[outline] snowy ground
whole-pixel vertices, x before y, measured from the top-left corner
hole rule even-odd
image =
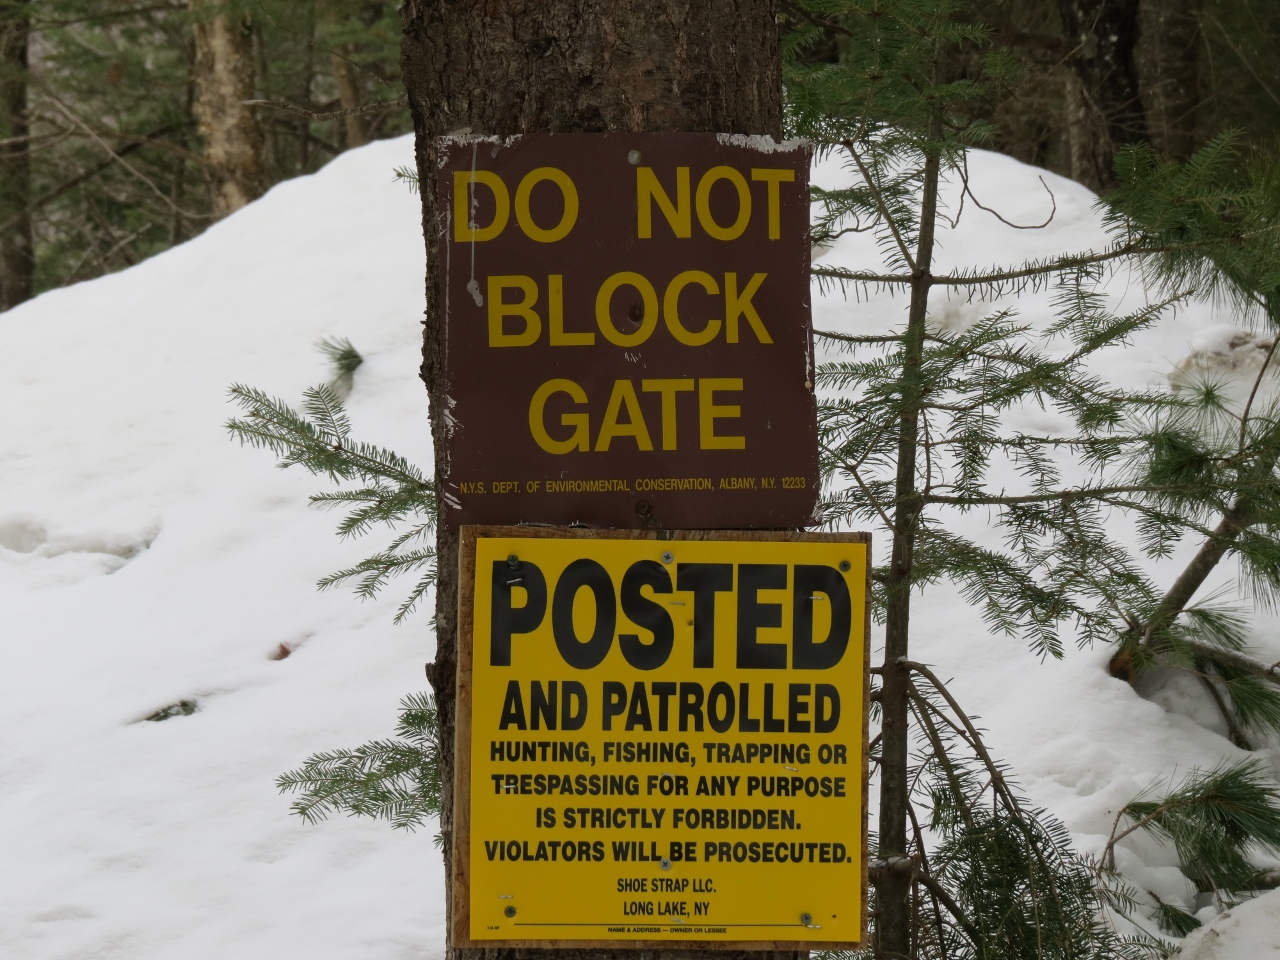
[[[312,960],[390,960],[442,953],[443,874],[429,831],[407,836],[380,824],[345,820],[309,827],[290,817],[272,779],[311,752],[389,734],[400,695],[426,687],[421,667],[433,654],[425,616],[393,628],[395,596],[362,605],[342,592],[316,594],[315,579],[370,552],[366,543],[342,544],[332,534],[333,521],[304,504],[319,483],[227,441],[225,388],[241,381],[291,399],[329,375],[313,345],[320,336],[349,336],[365,357],[349,403],[358,435],[430,464],[426,401],[417,374],[422,296],[422,245],[417,201],[390,173],[411,160],[411,140],[401,138],[344,154],[315,176],[290,181],[194,241],[125,272],[47,295],[0,317],[0,844],[6,868],[0,887],[0,956],[17,960],[308,957]],[[1067,822],[1083,851],[1099,849],[1118,805],[1161,776],[1241,755],[1221,735],[1107,677],[1102,649],[1041,665],[1016,641],[990,637],[965,604],[943,587],[916,607],[917,657],[937,664],[1032,798]],[[1013,231],[971,205],[943,239],[945,263],[996,263],[1096,242],[1102,237],[1087,190],[1046,174],[1059,211],[1046,231]],[[1164,383],[1191,354],[1237,378],[1248,375],[1249,351],[1230,353],[1231,317],[1197,305],[1172,318],[1104,370],[1129,384]],[[1221,919],[1187,954],[1197,960],[1231,960],[1278,955],[1276,894]],[[971,162],[974,191],[1011,221],[1038,222],[1050,207],[1037,170],[985,153]],[[1139,886],[1194,909],[1172,856],[1135,837],[1119,862]],[[859,305],[828,296],[814,310],[818,328],[876,333],[901,319],[903,301],[880,297]],[[937,305],[943,323],[963,327],[989,308],[957,302]],[[874,252],[861,237],[847,237],[822,260],[853,263]],[[139,722],[151,712],[184,699],[198,702],[198,712],[161,723]],[[1258,617],[1258,644],[1272,660],[1280,657],[1276,620]],[[1140,278],[1120,277],[1111,286],[1135,305],[1145,295]]]

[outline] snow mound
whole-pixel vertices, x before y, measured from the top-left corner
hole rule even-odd
[[[1280,889],[1235,907],[1217,917],[1210,923],[1192,932],[1186,939],[1176,957],[1181,960],[1273,960],[1280,957]]]
[[[244,381],[292,400],[330,375],[313,342],[323,336],[348,336],[364,355],[350,407],[360,434],[430,465],[426,395],[417,380],[424,253],[418,201],[391,173],[413,154],[409,138],[342,155],[317,175],[288,182],[198,238],[127,271],[51,293],[0,317],[0,558],[0,847],[5,853],[7,882],[0,882],[0,956],[7,958],[208,958],[281,956],[403,958],[441,953],[443,878],[430,830],[404,836],[376,823],[341,821],[316,829],[291,818],[272,780],[314,752],[388,735],[400,696],[425,687],[422,666],[434,653],[426,618],[401,629],[390,625],[397,598],[361,605],[342,592],[316,594],[315,580],[371,551],[333,537],[334,520],[305,507],[306,497],[324,484],[296,471],[274,471],[269,454],[233,445],[224,430],[227,386]]]
[[[330,518],[306,508],[306,497],[323,484],[228,441],[226,388],[239,381],[291,400],[330,375],[313,343],[321,337],[349,337],[364,356],[349,402],[356,435],[431,465],[426,396],[418,379],[423,249],[418,201],[391,174],[413,158],[410,137],[348,151],[316,175],[289,181],[192,241],[129,270],[46,295],[0,317],[0,663],[0,845],[7,869],[0,890],[0,955],[14,960],[307,957],[317,960],[395,960],[443,953],[443,873],[430,834],[400,835],[381,824],[344,820],[312,828],[291,817],[272,780],[311,753],[390,734],[399,697],[426,686],[421,667],[434,653],[425,615],[399,629],[390,624],[398,596],[361,605],[344,592],[315,593],[314,581],[372,551],[367,544],[338,542]],[[939,587],[915,608],[916,657],[937,665],[1032,799],[1063,819],[1084,851],[1099,851],[1118,807],[1159,777],[1241,755],[1222,737],[1141,697],[1105,673],[1106,651],[1088,651],[1040,666],[1018,642],[990,636],[961,598]],[[1012,224],[1054,221],[1043,231],[1016,230],[950,190],[939,268],[1009,262],[1100,242],[1102,234],[1088,190],[1005,157],[977,152],[969,162],[973,195]],[[1103,371],[1128,384],[1161,383],[1225,318],[1206,306],[1184,309]],[[901,322],[906,301],[881,294],[857,303],[834,293],[814,299],[819,328],[871,334]],[[1167,853],[1136,836],[1120,850],[1121,865],[1142,889],[1191,906],[1194,896]],[[814,255],[819,263],[878,263],[870,238],[852,234]],[[994,306],[955,298],[936,305],[943,324],[961,330]],[[1116,277],[1112,287],[1134,305],[1145,297],[1140,278]],[[831,159],[814,171],[819,182],[843,175]]]

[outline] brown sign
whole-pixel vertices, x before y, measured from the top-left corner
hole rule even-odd
[[[444,232],[440,248],[446,344],[444,370],[451,422],[444,492],[450,524],[536,522],[623,527],[792,527],[812,523],[819,485],[809,297],[808,146],[729,135],[607,133],[442,140],[437,188]]]

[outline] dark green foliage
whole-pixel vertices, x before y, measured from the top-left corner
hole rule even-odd
[[[1216,892],[1222,900],[1253,887],[1259,870],[1248,861],[1249,851],[1280,853],[1280,794],[1259,760],[1251,760],[1202,772],[1196,769],[1159,800],[1135,799],[1120,814],[1131,826],[1113,835],[1104,858],[1104,866],[1114,867],[1114,845],[1122,838],[1140,829],[1174,846],[1184,873],[1202,890]]]
[[[244,444],[268,449],[278,455],[281,469],[299,464],[314,475],[324,475],[336,483],[354,482],[358,485],[311,496],[311,504],[348,510],[337,529],[342,538],[364,536],[381,524],[398,530],[387,548],[349,568],[335,572],[318,582],[322,589],[355,580],[355,593],[363,599],[373,597],[393,578],[404,573],[419,573],[419,580],[396,613],[397,624],[413,610],[435,581],[435,551],[430,537],[437,516],[434,486],[422,471],[394,452],[349,438],[350,424],[342,401],[332,387],[325,385],[306,389],[301,415],[286,403],[253,388],[235,384],[229,393],[245,414],[226,423],[227,429]],[[342,357],[360,357],[347,341],[335,346]]]
[[[394,828],[413,830],[440,811],[440,751],[435,703],[430,694],[420,693],[404,697],[394,739],[369,742],[353,749],[341,749],[311,755],[300,768],[282,774],[275,783],[282,793],[297,794],[290,811],[312,824],[336,814],[370,817],[390,822]]]
[[[955,701],[929,670],[919,670],[929,686],[913,685],[911,709],[923,733],[917,794],[931,814],[930,831],[938,838],[935,848],[926,855],[921,832],[915,831],[920,855],[968,923],[921,924],[920,957],[1020,960],[1024,958],[1136,958],[1156,955],[1151,940],[1119,937],[1103,917],[1108,891],[1100,887],[1091,865],[1073,851],[1066,828],[1045,811],[1029,807],[1017,792],[1004,766],[993,760],[971,720],[956,711]]]
[[[189,716],[197,712],[198,706],[196,700],[184,699],[155,710],[142,719],[146,721],[157,722],[180,716]]]
[[[349,394],[354,382],[354,373],[363,362],[363,358],[347,338],[322,338],[317,344],[317,349],[328,358],[334,368],[334,376],[329,385],[342,395]]]
[[[1117,155],[1118,188],[1108,196],[1110,225],[1126,232],[1135,243],[1153,243],[1162,249],[1148,259],[1149,273],[1169,284],[1195,287],[1202,295],[1215,294],[1235,303],[1247,320],[1250,314],[1275,316],[1280,279],[1280,177],[1273,162],[1247,161],[1240,136],[1231,131],[1218,136],[1183,164],[1160,161],[1145,144],[1127,148]]]
[[[880,262],[851,268],[814,265],[817,283],[857,297],[885,289],[906,295],[903,325],[882,335],[820,334],[850,355],[818,368],[826,522],[878,527],[888,535],[894,561],[874,573],[887,630],[882,696],[880,850],[871,870],[878,889],[877,951],[932,957],[1108,957],[1155,951],[1155,940],[1124,941],[1102,919],[1104,907],[1135,916],[1136,893],[1072,854],[1062,827],[1018,799],[959,708],[929,673],[914,665],[946,701],[945,713],[905,677],[912,593],[944,578],[956,584],[994,630],[1022,636],[1038,655],[1060,655],[1067,630],[1082,643],[1113,640],[1159,608],[1165,597],[1140,566],[1132,544],[1113,533],[1119,515],[1140,525],[1139,548],[1160,557],[1181,537],[1205,534],[1215,514],[1245,502],[1265,516],[1275,461],[1258,463],[1266,427],[1236,420],[1239,443],[1212,445],[1192,426],[1206,414],[1195,398],[1170,392],[1123,390],[1090,372],[1100,355],[1121,349],[1187,297],[1215,297],[1263,308],[1278,265],[1273,174],[1241,175],[1226,137],[1179,165],[1160,164],[1139,148],[1124,155],[1124,185],[1106,219],[1110,235],[1104,245],[1020,263],[943,271],[932,261],[939,219],[961,215],[954,198],[980,203],[968,188],[966,151],[992,135],[986,119],[1013,72],[970,6],[948,0],[806,0],[790,3],[789,130],[844,161],[849,185],[814,192],[825,209],[814,226],[813,242],[826,245],[850,230],[874,234]],[[1130,314],[1111,310],[1101,283],[1113,268],[1144,269],[1163,286],[1162,299]],[[1221,659],[1207,681],[1259,720],[1273,715],[1271,703],[1249,669],[1230,672]],[[966,330],[951,331],[932,314],[942,297],[1002,303]],[[1055,316],[1037,329],[1018,320],[1016,298],[1028,291],[1049,291]],[[1210,612],[1184,619],[1221,642],[1233,634],[1229,616]],[[962,534],[961,515],[981,510],[999,539]],[[1058,422],[1051,430],[1021,429],[1017,411],[1049,410]],[[818,62],[806,53],[830,36],[839,36],[839,62]],[[1277,547],[1245,539],[1265,572]],[[1204,655],[1183,638],[1191,669],[1203,670]],[[901,825],[909,819],[916,840],[902,849]],[[951,207],[943,212],[938,191],[949,182]],[[901,865],[915,864],[905,888]]]
[[[192,109],[194,48],[186,2],[141,3],[136,0],[35,0],[31,8],[33,53],[28,96],[32,126],[31,159],[33,180],[30,199],[36,237],[36,293],[127,267],[202,232],[212,221],[209,180]],[[362,104],[398,99],[403,91],[399,75],[399,19],[395,3],[380,0],[226,0],[249,21],[254,34],[256,96],[322,112],[341,109],[334,64],[348,64]],[[316,170],[349,146],[343,120],[313,121],[287,110],[259,106],[258,118],[264,132],[263,160],[267,185]],[[412,129],[407,108],[400,108],[363,116],[366,138],[394,136]]]
[[[397,531],[385,550],[319,581],[321,589],[356,580],[355,593],[363,599],[375,596],[394,576],[417,572],[420,579],[396,613],[395,622],[403,621],[435,582],[435,554],[430,535],[437,519],[434,487],[422,471],[394,452],[350,439],[350,422],[335,386],[350,388],[352,376],[363,360],[349,340],[321,340],[320,349],[335,367],[335,383],[306,389],[302,412],[256,389],[235,384],[230,392],[244,416],[228,421],[227,428],[242,444],[269,449],[278,456],[281,469],[300,464],[310,473],[355,486],[311,496],[311,504],[349,510],[337,528],[342,538],[363,536],[382,524]],[[276,782],[281,792],[298,794],[290,810],[309,822],[318,822],[335,813],[384,819],[397,828],[414,829],[440,810],[440,747],[434,699],[422,692],[403,699],[395,739],[374,741],[352,748],[314,754],[299,768],[281,775]]]
[[[1179,908],[1161,901],[1156,897],[1156,910],[1154,918],[1160,930],[1170,936],[1179,938],[1184,937],[1203,924],[1193,915]]]
[[[1065,827],[1044,811],[1030,807],[1017,791],[1005,767],[993,760],[977,728],[928,667],[912,664],[918,678],[911,690],[912,713],[920,738],[909,776],[914,786],[910,816],[913,840],[910,856],[913,885],[915,928],[912,957],[924,960],[1136,960],[1161,956],[1160,944],[1150,937],[1121,937],[1106,920],[1108,906],[1131,914],[1138,906],[1123,883],[1110,876],[1102,883],[1096,867],[1073,851]],[[826,955],[843,960],[869,960],[870,950]]]
[[[1002,312],[958,334],[931,333],[922,352],[918,377],[927,455],[921,480],[923,503],[964,510],[993,508],[1006,537],[1004,550],[980,545],[931,520],[920,528],[914,581],[921,586],[946,575],[959,584],[972,604],[980,606],[993,629],[1024,636],[1037,654],[1060,655],[1059,623],[1070,623],[1083,642],[1114,636],[1113,602],[1120,596],[1129,604],[1152,598],[1152,590],[1122,546],[1105,532],[1104,511],[1129,503],[1134,492],[1105,478],[1120,452],[1145,440],[1123,425],[1131,416],[1167,405],[1167,398],[1118,390],[1088,374],[1085,365],[1097,351],[1124,344],[1128,336],[1156,321],[1162,303],[1125,317],[1105,314],[1078,274],[1063,279],[1059,289],[1060,320],[1049,333],[1036,335]],[[824,466],[830,476],[854,481],[833,489],[826,500],[827,519],[874,523],[890,512],[897,439],[888,428],[900,415],[903,386],[893,372],[902,366],[902,344],[889,342],[873,359],[831,362],[820,368],[817,381],[835,395],[820,408]],[[1008,431],[1003,414],[1026,405],[1052,408],[1072,418],[1076,431],[1068,436],[1044,436]],[[985,476],[993,460],[1011,461],[1025,480],[1025,492],[1016,494],[990,487]],[[1075,490],[1062,489],[1058,465],[1064,455],[1094,469],[1100,480]],[[1069,352],[1054,350],[1064,338],[1073,344]]]

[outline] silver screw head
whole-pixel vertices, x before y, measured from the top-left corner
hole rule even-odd
[[[839,564],[839,569],[843,572],[848,572],[851,568],[851,563],[846,560],[842,560]]]
[[[660,862],[660,866],[662,870],[666,871],[670,870],[672,865],[672,861],[667,858],[663,858]]]
[[[633,165],[639,164],[641,157],[640,152],[635,149],[631,149],[627,155],[628,162]]]
[[[805,912],[800,915],[800,922],[804,925],[809,926],[812,922],[812,914]],[[507,908],[512,910],[515,908]]]
[[[673,554],[669,551],[664,551],[661,555],[661,559],[664,564],[669,564],[673,562],[674,558]]]
[[[520,560],[516,554],[510,554],[506,561],[509,568],[516,569],[520,564]]]
[[[504,915],[509,918],[516,916],[517,911],[514,906],[508,905],[504,910]]]

